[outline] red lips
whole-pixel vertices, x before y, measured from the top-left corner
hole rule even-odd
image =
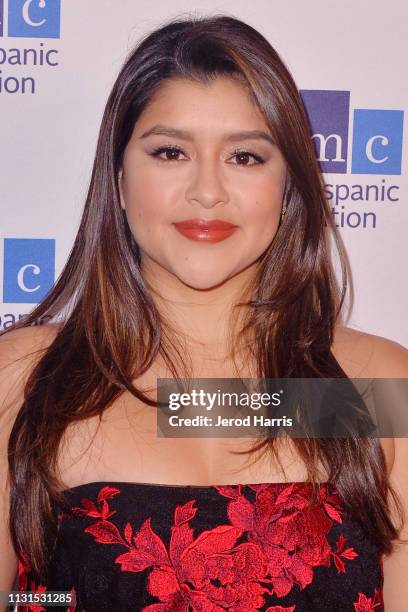
[[[227,238],[235,231],[238,226],[219,219],[206,220],[197,218],[178,222],[174,224],[177,230],[186,237],[193,240],[213,243],[218,242]]]

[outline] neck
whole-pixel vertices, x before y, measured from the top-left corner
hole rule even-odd
[[[185,348],[194,359],[225,363],[231,360],[233,354],[239,351],[243,341],[240,333],[248,307],[234,305],[248,300],[253,290],[256,270],[251,266],[217,286],[207,289],[197,289],[186,284],[173,274],[149,260],[142,268],[143,277],[159,312],[171,331],[183,343]]]

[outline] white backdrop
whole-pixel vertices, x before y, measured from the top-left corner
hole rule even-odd
[[[0,330],[34,307],[59,275],[73,243],[88,185],[99,126],[107,96],[126,54],[142,35],[171,17],[193,11],[197,14],[227,13],[247,21],[265,35],[285,60],[301,90],[350,92],[347,172],[323,175],[331,193],[336,190],[343,199],[332,207],[345,216],[354,213],[341,229],[352,266],[356,298],[350,326],[390,338],[408,347],[408,290],[406,282],[408,247],[406,236],[408,225],[407,136],[401,125],[384,134],[384,113],[374,117],[374,131],[370,132],[377,140],[370,150],[374,157],[367,175],[351,171],[356,158],[352,142],[361,129],[354,126],[354,109],[395,110],[400,122],[408,103],[408,81],[406,74],[408,10],[406,0],[390,0],[386,5],[378,0],[315,0],[311,3],[301,0],[201,1],[194,6],[188,0],[156,0],[152,2],[129,0],[62,0],[58,15],[59,0],[1,0],[3,35],[0,39],[1,165],[0,308]],[[390,156],[394,160],[392,169],[379,161]],[[365,185],[374,185],[366,200]],[[402,136],[402,147],[391,140]],[[394,168],[400,158],[403,172]]]

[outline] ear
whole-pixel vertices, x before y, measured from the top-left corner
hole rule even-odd
[[[123,169],[120,169],[118,175],[118,184],[119,188],[120,204],[122,209],[125,210],[125,202],[123,192],[122,183]]]

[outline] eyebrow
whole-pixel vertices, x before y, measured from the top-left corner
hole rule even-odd
[[[258,140],[265,140],[275,146],[275,142],[271,135],[262,130],[247,130],[245,131],[241,131],[225,134],[222,139],[228,142],[234,142],[247,139]],[[150,129],[143,133],[140,137],[142,139],[146,138],[151,135],[163,135],[175,137],[186,141],[193,142],[193,137],[191,133],[187,131],[173,128],[162,125],[155,125]]]

